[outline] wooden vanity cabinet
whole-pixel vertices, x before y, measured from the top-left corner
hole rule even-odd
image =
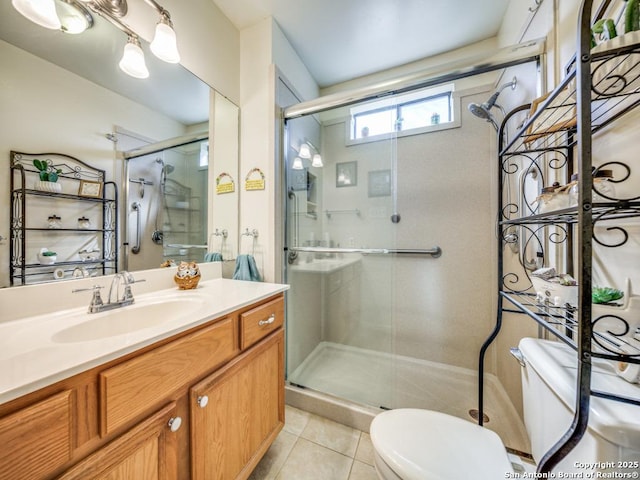
[[[175,403],[171,403],[150,417],[84,459],[60,476],[57,480],[84,480],[91,479],[126,480],[178,480],[176,431],[172,431],[180,420],[177,416]]]
[[[246,479],[255,467],[284,425],[284,333],[281,329],[193,387],[190,392],[191,424],[192,480],[219,480]]]
[[[2,451],[0,458],[0,479],[33,479],[44,478],[69,461],[73,450],[73,391],[65,390],[40,401],[0,419],[0,443]]]
[[[284,425],[284,333],[282,328],[284,312],[284,296],[280,294],[160,342],[0,406],[0,479],[23,480],[90,480],[95,478],[114,480],[182,480],[193,478],[198,480],[247,478]],[[168,423],[179,416],[182,424],[174,433]]]

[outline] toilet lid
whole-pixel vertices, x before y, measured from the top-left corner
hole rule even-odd
[[[371,439],[376,451],[389,467],[403,480],[465,480],[469,478],[480,480],[493,480],[500,478],[513,471],[504,446],[497,434],[478,425],[462,419],[438,412],[418,409],[398,409],[381,413],[374,418],[370,428]]]

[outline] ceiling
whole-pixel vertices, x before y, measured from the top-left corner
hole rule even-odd
[[[503,19],[509,0],[456,0],[212,0],[234,24],[239,30],[249,27],[270,16],[274,18],[318,84],[324,87],[442,53],[495,36]]]

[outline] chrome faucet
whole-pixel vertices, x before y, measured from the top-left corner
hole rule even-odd
[[[103,287],[95,284],[92,288],[74,289],[72,293],[87,291],[93,291],[93,295],[89,306],[88,313],[97,313],[130,305],[135,302],[131,289],[131,284],[144,281],[143,279],[139,280],[135,280],[132,274],[126,271],[123,271],[114,275],[110,286],[107,303],[104,303],[100,295],[100,291]],[[124,289],[122,295],[120,295],[120,284],[124,284]],[[114,287],[115,285],[115,299],[113,299]]]

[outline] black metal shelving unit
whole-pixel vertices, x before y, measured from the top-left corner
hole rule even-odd
[[[579,13],[578,36],[578,52],[569,66],[564,80],[543,100],[519,107],[507,114],[499,131],[499,188],[498,255],[499,300],[495,328],[482,346],[480,355],[479,422],[482,426],[484,361],[487,349],[501,331],[503,312],[520,313],[532,319],[552,336],[575,349],[578,360],[575,413],[571,427],[539,462],[538,473],[549,473],[580,441],[588,426],[590,401],[592,396],[639,405],[640,401],[591,388],[592,362],[593,357],[640,364],[640,339],[634,339],[631,324],[634,319],[610,313],[594,317],[592,305],[592,254],[594,243],[609,249],[626,244],[630,235],[623,221],[640,217],[640,195],[621,198],[604,195],[603,201],[593,202],[594,185],[592,173],[611,168],[616,169],[615,183],[624,183],[632,178],[632,162],[639,163],[637,159],[629,159],[629,163],[615,161],[600,163],[593,171],[592,148],[595,134],[612,125],[627,113],[640,105],[640,74],[636,72],[640,57],[640,42],[591,50],[591,24],[615,7],[615,1],[605,0],[594,7],[592,0],[584,0]],[[559,272],[572,274],[578,284],[578,306],[554,306],[538,301],[530,279],[529,273],[542,265],[556,267]],[[541,213],[525,183],[528,176],[535,178],[539,185],[546,186],[559,179],[568,184],[573,173],[579,174],[577,206]],[[528,116],[511,139],[504,139],[508,124],[516,125],[527,111]],[[593,227],[601,227],[616,238],[598,238]],[[518,254],[518,262],[505,262],[505,252],[510,249]]]
[[[89,267],[98,270],[102,275],[118,272],[118,232],[117,227],[118,209],[117,200],[118,196],[117,185],[113,182],[105,180],[105,171],[94,167],[74,157],[59,153],[30,153],[10,151],[10,189],[11,201],[10,224],[10,285],[21,285],[45,282],[45,275],[53,273],[54,269],[61,268]],[[60,260],[51,265],[27,262],[30,238],[32,234],[44,235],[53,236],[62,234],[96,238],[100,247],[100,257],[89,260]],[[77,205],[77,213],[83,214],[82,206],[101,205],[100,216],[97,228],[49,228],[33,226],[27,226],[27,213],[37,204],[43,210],[48,200],[58,205],[62,202],[71,205]],[[46,160],[50,169],[60,171],[59,180],[69,191],[78,191],[81,181],[98,182],[103,185],[99,196],[93,197],[69,193],[54,193],[29,188],[32,182],[37,181],[39,172],[32,163],[34,159]]]

